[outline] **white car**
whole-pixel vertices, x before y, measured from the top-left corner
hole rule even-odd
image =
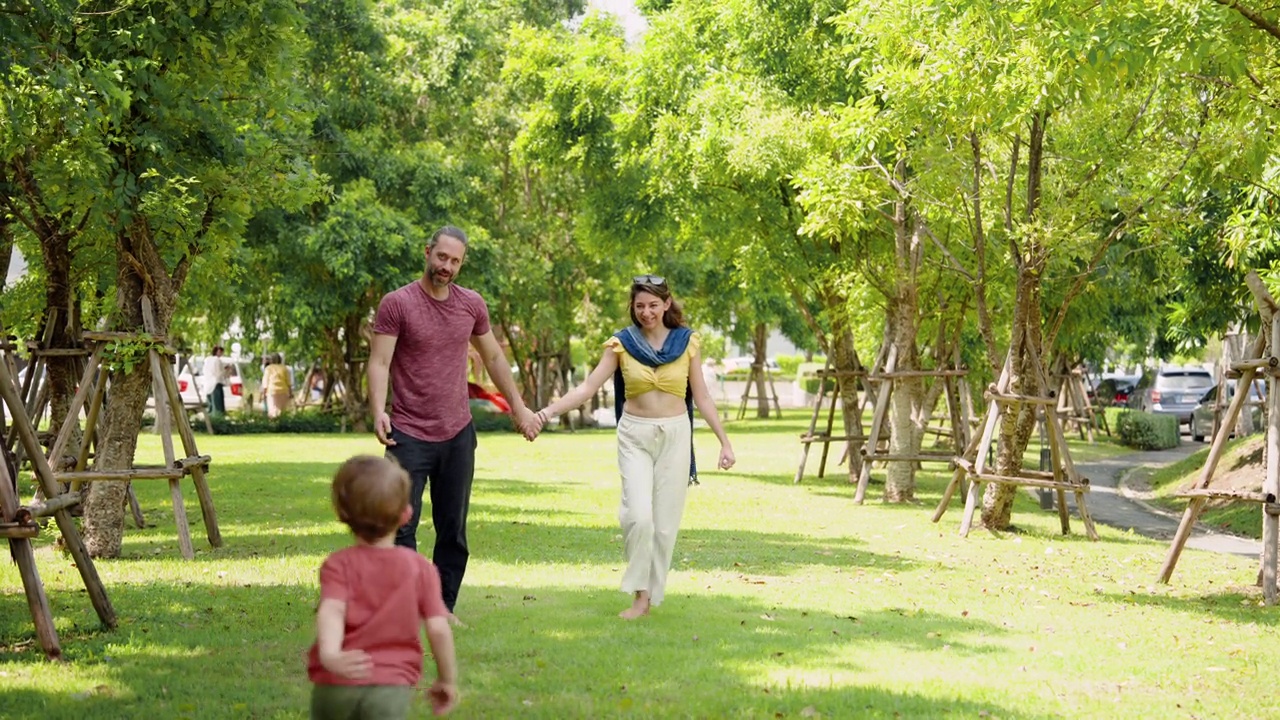
[[[205,357],[201,356],[192,356],[188,364],[188,369],[176,375],[179,392],[185,405],[190,407],[207,403],[201,382]],[[238,359],[223,357],[231,376],[223,388],[224,402],[227,412],[238,411],[243,406],[244,396],[244,388]]]

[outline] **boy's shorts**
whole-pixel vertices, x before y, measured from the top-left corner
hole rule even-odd
[[[414,694],[414,687],[405,685],[373,685],[351,686],[314,684],[311,700],[311,720],[396,720],[408,717]]]

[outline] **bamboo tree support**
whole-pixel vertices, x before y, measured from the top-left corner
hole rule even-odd
[[[91,353],[85,348],[48,348],[59,312],[57,308],[51,308],[46,319],[41,342],[28,342],[26,346],[30,356],[27,372],[23,383],[19,390],[33,427],[38,427],[41,418],[50,405],[49,386],[47,379],[48,357],[69,356],[74,358],[74,369],[84,373],[84,358]],[[105,401],[106,374],[104,369],[96,381],[94,399],[87,405],[85,429],[96,433],[95,442],[102,437],[101,407]],[[136,525],[140,528],[145,527],[145,520],[131,484],[127,489],[125,501],[130,508]],[[89,458],[89,446],[85,445],[77,459],[78,468],[84,468]],[[11,428],[4,448],[9,452],[14,452],[13,442],[16,438],[16,429]],[[54,466],[60,468],[64,458],[50,454],[49,459]],[[25,451],[19,447],[16,456],[19,463],[27,459]],[[7,359],[10,372],[15,372],[16,365],[10,355]],[[11,343],[7,343],[3,349],[8,353],[18,349]],[[43,490],[38,490],[37,496],[43,496]],[[79,491],[79,486],[73,486],[73,490]]]
[[[1246,361],[1231,366],[1231,373],[1238,373],[1237,389],[1226,411],[1226,416],[1216,429],[1205,464],[1197,481],[1190,490],[1178,495],[1190,498],[1159,573],[1158,582],[1168,583],[1182,551],[1207,500],[1218,498],[1256,502],[1261,504],[1263,525],[1260,577],[1265,602],[1269,607],[1277,602],[1277,544],[1280,539],[1280,506],[1275,501],[1280,495],[1280,358],[1276,355],[1280,344],[1280,308],[1254,271],[1246,275],[1246,283],[1256,300],[1263,327],[1270,331],[1260,333]],[[1259,373],[1267,377],[1267,428],[1265,446],[1266,473],[1261,493],[1243,493],[1210,488],[1213,478],[1240,413],[1248,401],[1248,388]]]
[[[116,615],[69,509],[79,503],[79,496],[73,493],[61,494],[53,471],[46,458],[7,362],[0,362],[0,400],[8,410],[18,439],[31,462],[40,488],[48,499],[38,514],[20,506],[8,459],[0,459],[0,537],[6,537],[18,565],[39,641],[48,658],[59,659],[61,650],[54,626],[48,600],[36,569],[34,553],[29,540],[39,533],[39,527],[34,521],[36,517],[52,515],[83,582],[92,604],[103,626],[109,628],[116,627]]]
[[[1091,444],[1095,442],[1095,432],[1101,432],[1106,425],[1104,416],[1100,422],[1099,417],[1088,397],[1084,382],[1083,371],[1079,368],[1069,368],[1064,357],[1056,363],[1058,386],[1058,403],[1056,411],[1065,428],[1072,426],[1079,432],[1081,439],[1086,439]],[[1105,430],[1110,437],[1109,427]]]
[[[175,353],[166,347],[163,354],[153,345],[147,352],[155,396],[156,420],[160,427],[165,454],[165,466],[139,466],[117,471],[85,470],[78,462],[74,471],[54,473],[54,478],[61,482],[128,482],[145,479],[165,479],[169,481],[180,550],[184,558],[193,559],[194,555],[180,483],[180,479],[190,474],[195,484],[210,546],[220,547],[222,543],[212,498],[204,473],[211,458],[198,454],[187,414],[175,409],[183,407],[171,363],[167,358]],[[106,340],[139,340],[139,335],[128,333],[85,332],[86,342],[98,343],[85,369],[84,376],[68,410],[67,417],[51,450],[50,457],[60,457],[78,423],[79,412],[92,388],[97,397],[103,386],[91,382],[102,370],[102,351]],[[157,337],[149,299],[143,298],[144,325],[153,336]],[[176,425],[187,457],[177,459],[173,448],[171,422]],[[87,457],[88,444],[92,441],[93,433],[86,431],[82,436],[82,443],[76,457]]]
[[[852,427],[846,429],[850,434],[842,436],[833,436],[836,409],[841,401],[843,387],[850,382],[857,384],[868,375],[864,369],[838,371],[832,368],[829,359],[824,369],[815,374],[819,381],[819,389],[808,429],[800,438],[802,449],[798,468],[793,482],[798,484],[802,481],[810,451],[814,443],[821,443],[822,449],[817,477],[823,479],[831,442],[845,442],[847,448],[855,446],[860,449],[865,440],[859,402],[854,414],[855,421]],[[825,431],[818,434],[817,428],[827,394],[830,386],[830,398]],[[851,462],[861,462],[861,454],[853,454]],[[860,471],[860,467],[853,467],[850,472]]]
[[[936,406],[931,408],[928,416],[924,423],[923,436],[935,436],[935,447],[941,444],[943,438],[951,438],[958,452],[967,446],[972,435],[975,422],[972,411],[972,402],[965,374],[945,378],[945,387],[941,398],[946,410],[946,417],[937,418]],[[956,439],[956,428],[959,428],[960,436]]]
[[[751,367],[751,371],[741,399],[737,416],[737,420],[744,420],[750,400],[760,400],[760,395],[752,395],[752,390],[762,381],[767,384],[766,406],[771,397],[775,419],[781,417],[781,411],[772,375],[768,367],[764,364],[754,363]]]
[[[957,369],[916,370],[896,370],[896,348],[891,347],[884,360],[884,367],[868,376],[868,380],[876,387],[876,399],[871,428],[867,441],[861,448],[862,465],[854,501],[863,504],[869,483],[873,463],[908,462],[914,463],[939,462],[952,466],[955,458],[966,446],[969,433],[969,420],[963,415],[956,381],[965,377],[968,371]],[[889,440],[884,420],[888,414],[894,388],[898,382],[909,378],[927,378],[944,383],[944,396],[949,407],[948,416],[950,427],[939,431],[951,437],[953,448],[945,452],[923,451],[910,455],[894,455],[880,448],[881,442]]]
[[[34,427],[38,427],[40,418],[48,402],[49,387],[44,369],[45,360],[32,351],[26,372],[19,389],[26,415],[30,418]],[[42,340],[37,344],[27,343],[28,352],[40,347],[47,347],[51,340],[58,311],[57,308],[51,308],[46,317],[41,333]],[[13,453],[19,464],[26,460],[26,451],[17,441],[17,426],[11,426],[5,442],[5,451]],[[6,352],[14,354],[9,356],[9,369],[16,379],[17,370],[15,362],[17,347],[7,343]]]
[[[1089,539],[1098,540],[1096,529],[1087,508],[1085,495],[1089,490],[1088,480],[1079,474],[1071,458],[1059,418],[1054,409],[1058,402],[1032,343],[1027,343],[1030,352],[1029,363],[1035,370],[1035,395],[1016,394],[1011,390],[1014,342],[1012,342],[999,378],[987,391],[988,407],[982,432],[961,457],[954,458],[957,468],[933,517],[934,522],[940,521],[956,489],[967,475],[970,481],[959,535],[966,537],[971,529],[985,483],[993,482],[1018,486],[1053,489],[1057,495],[1057,505],[1063,534],[1069,534],[1070,528],[1066,496],[1067,490],[1074,493],[1076,507]],[[1050,446],[1052,472],[1045,472],[1020,468],[1012,475],[1002,475],[988,471],[987,460],[998,428],[1006,412],[1019,410],[1025,405],[1033,405],[1033,411],[1043,416]]]

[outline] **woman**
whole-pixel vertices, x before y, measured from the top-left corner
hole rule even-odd
[[[288,369],[282,362],[282,356],[278,353],[271,353],[266,357],[267,362],[263,374],[263,391],[267,404],[268,418],[278,418],[290,405],[292,392]]]
[[[736,460],[702,375],[698,336],[690,331],[664,277],[646,275],[633,278],[630,295],[631,324],[606,342],[600,362],[583,383],[538,413],[539,429],[558,415],[583,405],[611,376],[615,379],[619,470],[623,481],[619,518],[624,531],[627,566],[620,589],[633,595],[632,605],[619,614],[627,620],[647,615],[651,606],[661,604],[689,483],[696,482],[691,443],[692,408],[694,404],[721,443],[718,468],[729,469]]]

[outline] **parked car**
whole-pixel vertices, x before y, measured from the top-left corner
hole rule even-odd
[[[1206,392],[1215,385],[1213,375],[1206,370],[1199,368],[1164,367],[1152,375],[1144,375],[1135,392],[1130,395],[1130,406],[1145,412],[1174,415],[1180,424],[1190,422],[1192,411]]]
[[[1099,381],[1093,393],[1093,398],[1101,407],[1128,407],[1130,396],[1136,387],[1141,377],[1137,375],[1106,375]]]
[[[1217,403],[1220,385],[1215,385],[1204,394],[1193,410],[1190,422],[1190,430],[1193,440],[1199,442],[1214,435],[1217,425]],[[1263,380],[1255,380],[1250,387],[1249,395],[1245,406],[1250,415],[1255,431],[1261,431],[1264,426],[1264,412],[1263,408],[1264,384]],[[1224,414],[1228,404],[1233,399],[1236,388],[1236,381],[1229,379],[1225,384],[1228,389],[1227,398],[1221,408]]]
[[[190,407],[205,403],[204,385],[195,385],[200,382],[205,358],[201,356],[192,356],[189,361],[188,369],[176,375],[179,392],[185,405]],[[244,399],[244,387],[238,359],[224,356],[224,361],[229,368],[230,376],[224,388],[224,402],[227,412],[233,412],[242,408]]]

